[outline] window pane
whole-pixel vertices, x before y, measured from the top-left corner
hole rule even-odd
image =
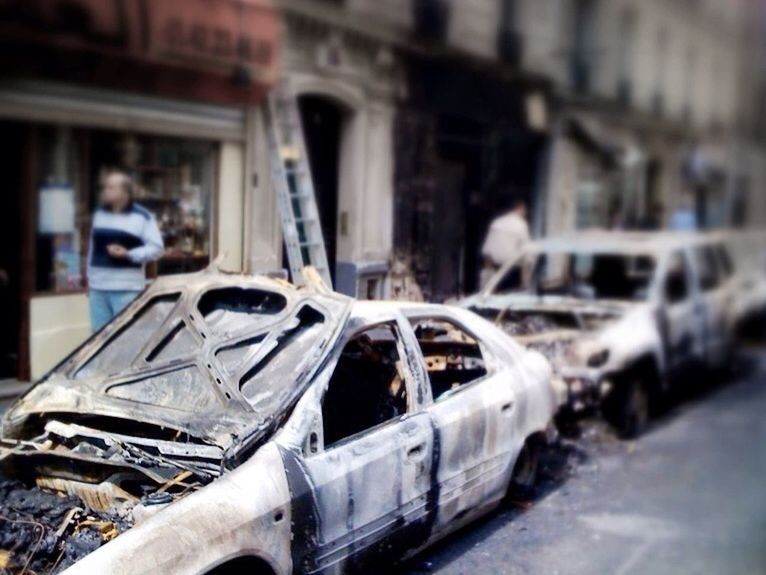
[[[83,132],[62,126],[58,127],[42,127],[39,131],[39,145],[40,155],[37,185],[36,246],[37,275],[35,284],[36,290],[60,292],[75,291],[83,289],[83,256],[87,251],[87,236],[82,229],[88,210],[88,204],[86,188],[82,179],[82,160],[80,152],[84,141]]]

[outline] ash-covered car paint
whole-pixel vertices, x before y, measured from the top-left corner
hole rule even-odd
[[[541,355],[522,349],[500,330],[470,312],[438,306],[355,301],[319,288],[299,289],[270,279],[210,272],[158,279],[139,299],[21,398],[3,418],[1,461],[5,475],[23,479],[28,484],[78,497],[84,506],[120,518],[117,536],[67,569],[66,573],[205,573],[247,568],[258,573],[338,573],[361,568],[382,557],[392,561],[412,553],[498,504],[508,488],[517,459],[548,434],[555,406],[550,367]],[[79,526],[66,524],[55,534],[61,547]]]
[[[729,362],[735,346],[735,327],[742,313],[739,280],[720,234],[715,235],[592,231],[533,242],[519,258],[498,272],[481,293],[463,300],[459,304],[496,323],[523,344],[546,355],[554,367],[564,410],[575,411],[600,404],[625,436],[636,435],[645,424],[650,404],[660,398],[691,367],[720,368]]]

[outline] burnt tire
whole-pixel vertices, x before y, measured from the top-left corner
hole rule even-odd
[[[539,449],[534,443],[527,441],[523,446],[517,457],[511,477],[506,496],[507,501],[515,501],[532,499],[539,469]]]
[[[607,420],[615,429],[618,435],[624,439],[634,439],[640,436],[647,428],[651,416],[650,401],[650,396],[646,385],[639,379],[631,379],[618,385],[604,404],[604,415]]]

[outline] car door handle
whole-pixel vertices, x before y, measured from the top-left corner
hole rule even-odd
[[[508,414],[512,411],[514,403],[513,401],[509,401],[501,406],[501,413],[506,414]]]
[[[425,443],[421,443],[412,447],[407,450],[407,456],[408,460],[417,460],[421,459],[425,452],[425,447],[426,447]]]

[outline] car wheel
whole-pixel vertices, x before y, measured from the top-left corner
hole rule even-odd
[[[633,439],[641,435],[647,427],[650,417],[650,399],[646,387],[641,380],[635,379],[620,386],[615,390],[614,395],[606,405],[606,417],[615,428],[620,437],[626,439]]]
[[[539,453],[537,448],[527,440],[522,448],[516,460],[512,474],[508,490],[507,499],[511,501],[525,500],[530,498],[537,479],[539,463]]]

